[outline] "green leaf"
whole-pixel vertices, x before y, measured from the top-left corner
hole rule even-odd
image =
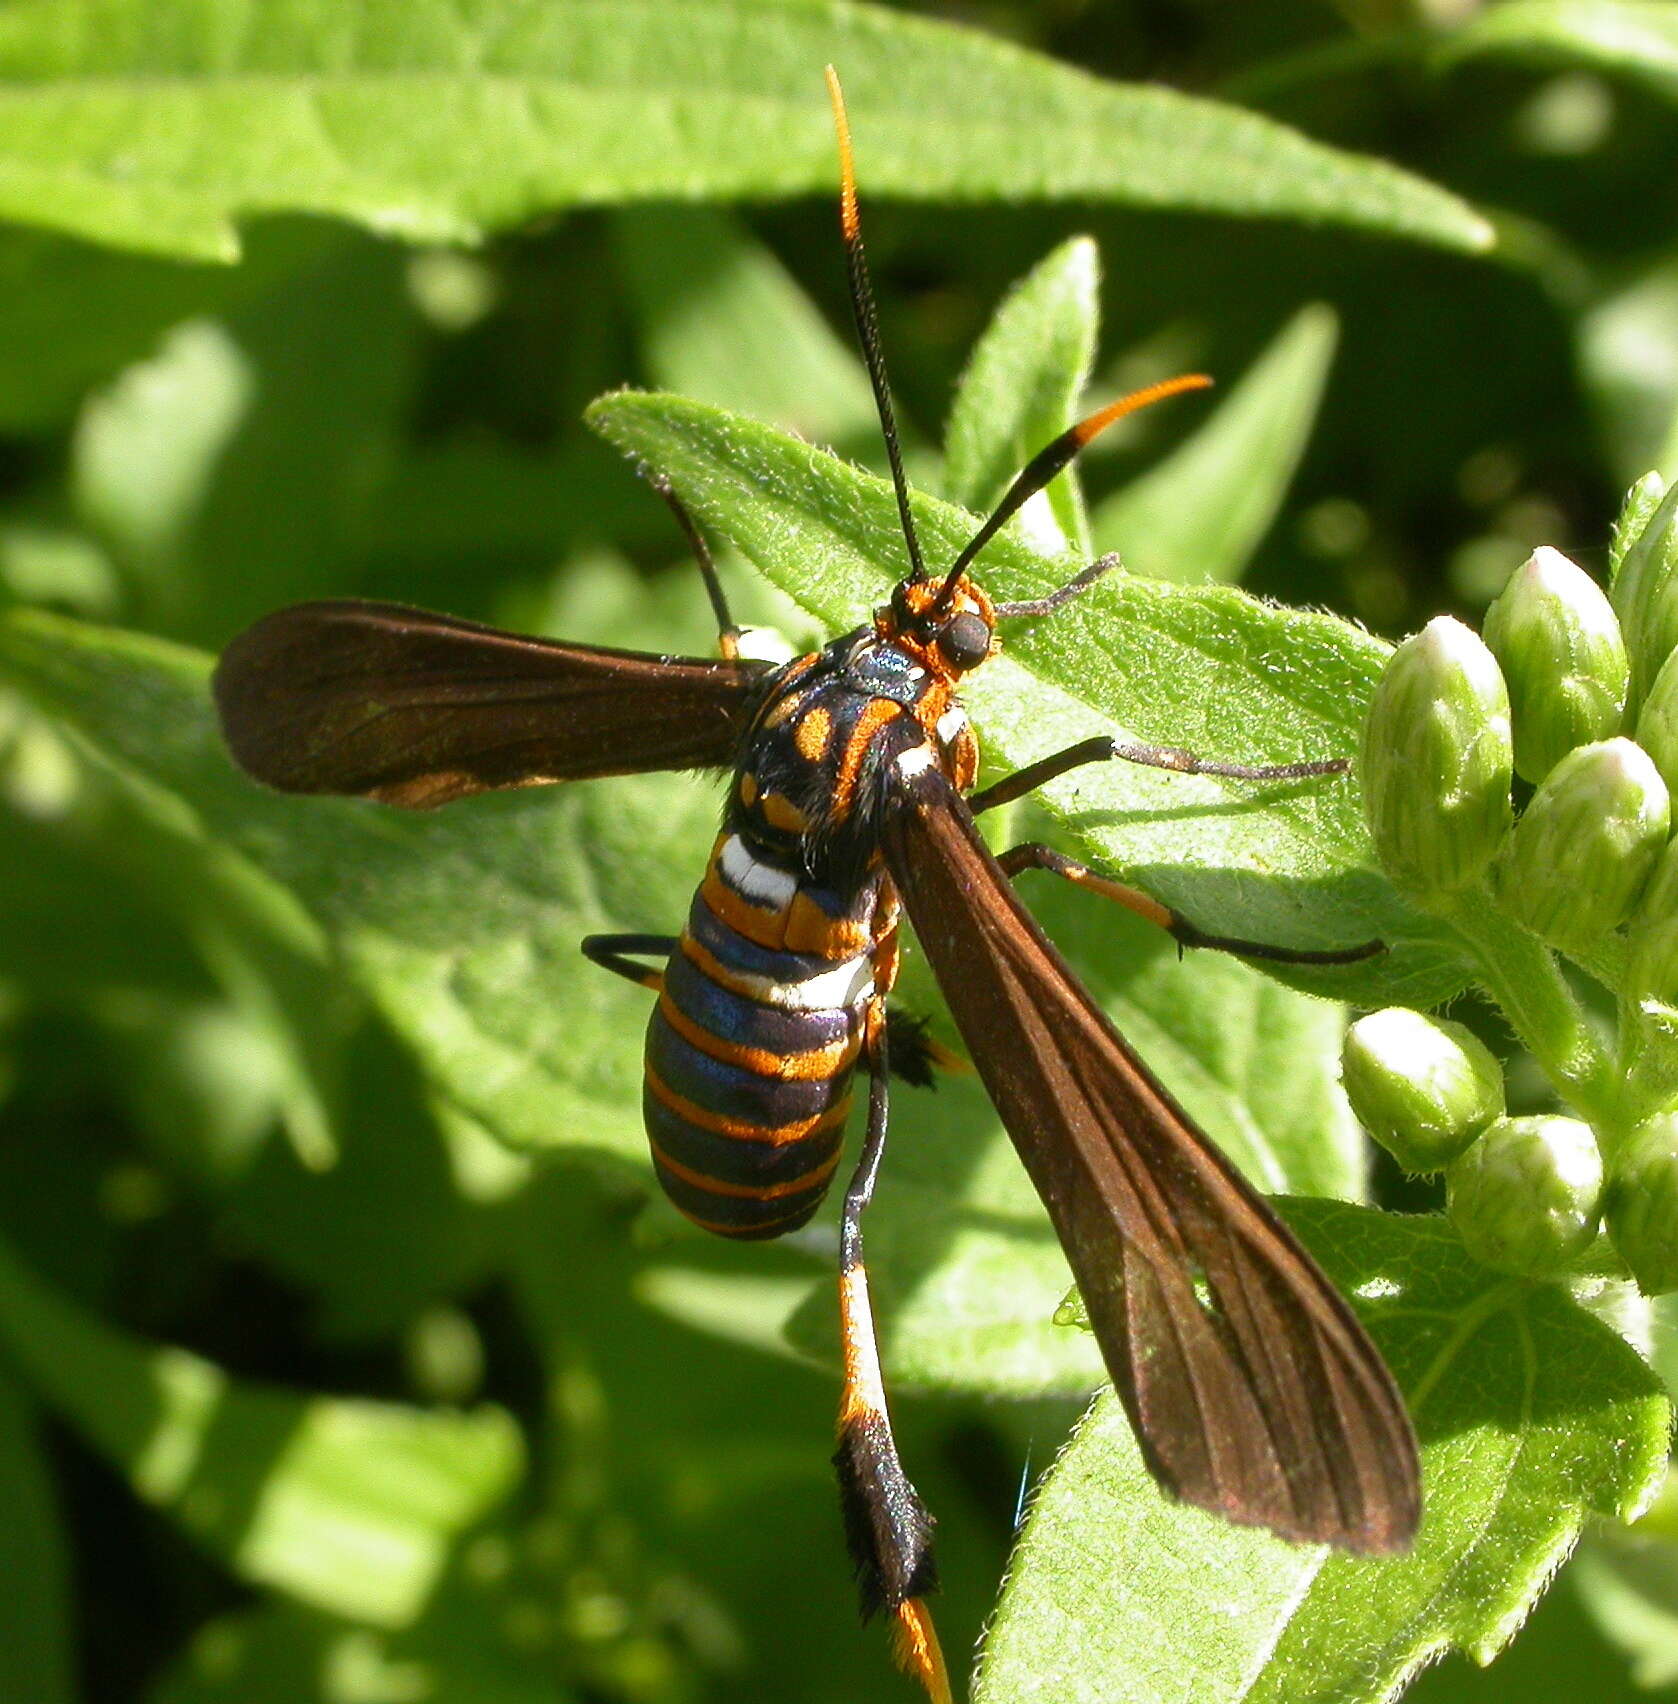
[[[0,1575],[8,1583],[0,1599],[0,1697],[38,1704],[69,1704],[75,1696],[69,1616],[69,1562],[67,1542],[51,1483],[51,1473],[33,1408],[12,1378],[10,1367],[0,1367],[0,1510]]]
[[[705,208],[657,207],[624,212],[614,223],[616,248],[639,331],[645,367],[658,386],[778,423],[814,441],[847,443],[877,437],[875,407],[867,376],[856,356],[777,260],[739,221]]]
[[[1359,629],[1327,615],[1277,609],[1227,587],[1181,587],[1115,574],[1049,621],[1022,624],[1006,636],[1011,653],[976,676],[966,697],[992,758],[1011,768],[1101,732],[1122,733],[1245,762],[1327,758],[1355,751],[1364,706],[1389,649]],[[1042,790],[1047,804],[1070,820],[1097,859],[1209,929],[1299,947],[1346,946],[1380,937],[1392,951],[1372,961],[1327,971],[1277,967],[1287,981],[1361,1003],[1436,1003],[1461,989],[1468,974],[1440,927],[1409,909],[1375,868],[1353,785],[1343,781],[1261,785],[1187,777],[1119,763],[1081,769]],[[588,417],[613,443],[669,473],[695,511],[834,631],[862,622],[900,571],[904,556],[890,486],[771,428],[681,398],[621,393],[595,403]],[[1000,597],[1030,597],[1063,582],[1075,565],[1049,563],[1006,535],[988,549],[982,573]],[[929,561],[951,561],[976,524],[966,513],[921,496],[914,511]]]
[[[288,1605],[268,1606],[217,1617],[197,1632],[190,1647],[147,1695],[147,1704],[418,1704],[459,1700],[479,1704],[569,1704],[576,1695],[555,1678],[551,1650],[521,1655],[508,1628],[531,1610],[532,1600],[499,1590],[473,1599],[464,1593],[453,1594],[444,1614],[432,1612],[416,1628],[395,1632],[348,1626]]]
[[[412,240],[471,241],[560,206],[658,198],[737,198],[832,192],[837,170],[819,69],[830,60],[844,71],[865,186],[871,193],[939,199],[1074,197],[1348,224],[1471,251],[1491,246],[1490,226],[1459,199],[1390,165],[1328,149],[1263,117],[1161,88],[1113,85],[977,33],[868,6],[813,0],[689,0],[675,29],[665,0],[576,0],[540,8],[494,0],[464,9],[445,0],[294,0],[250,14],[239,0],[177,0],[163,13],[139,0],[13,0],[0,14],[0,216],[149,251],[223,261],[238,254],[237,220],[282,210],[336,214]]]
[[[1646,1532],[1637,1527],[1628,1533],[1605,1531],[1588,1535],[1572,1570],[1573,1580],[1603,1634],[1630,1657],[1635,1680],[1645,1689],[1669,1688],[1678,1682],[1678,1549],[1669,1530]]]
[[[0,1247],[0,1340],[34,1390],[127,1480],[138,1497],[164,1511],[242,1578],[349,1617],[397,1628],[413,1622],[444,1572],[454,1541],[506,1499],[521,1474],[519,1431],[504,1411],[429,1412],[388,1403],[302,1396],[233,1379],[213,1364],[178,1348],[152,1346],[103,1324],[39,1283],[5,1247]]]
[[[1669,1404],[1653,1374],[1621,1339],[1557,1288],[1501,1280],[1471,1263],[1440,1219],[1402,1219],[1344,1205],[1297,1202],[1289,1212],[1333,1277],[1364,1304],[1364,1317],[1407,1394],[1421,1442],[1426,1509],[1412,1554],[1378,1562],[1297,1546],[1167,1503],[1150,1483],[1116,1398],[1100,1398],[1038,1492],[987,1640],[974,1704],[1040,1694],[1061,1704],[1240,1700],[1244,1704],[1387,1699],[1419,1665],[1454,1646],[1485,1663],[1510,1639],[1590,1514],[1629,1519],[1651,1493],[1665,1467]]]
[[[958,386],[946,434],[943,493],[950,502],[982,513],[992,507],[1027,460],[1068,427],[1092,367],[1099,330],[1099,253],[1092,239],[1077,236],[1057,248],[1012,289],[975,347]],[[1069,468],[1022,512],[1022,523],[1046,552],[1089,551],[1089,529],[1075,468]],[[1032,528],[1032,510],[1046,504],[1045,527]]]
[[[164,789],[184,827],[249,860],[292,895],[325,931],[349,976],[363,988],[448,1098],[516,1146],[581,1148],[644,1165],[645,1146],[634,1096],[645,996],[580,961],[576,944],[587,933],[609,929],[668,930],[684,915],[715,827],[714,791],[706,783],[678,775],[628,779],[610,785],[495,797],[427,817],[349,801],[283,798],[237,775],[222,748],[206,693],[208,659],[168,643],[20,611],[0,625],[0,671],[147,790]]]
[[[1666,97],[1678,96],[1678,17],[1666,0],[1514,0],[1479,11],[1464,26],[1444,37],[1436,53],[1445,65],[1483,53],[1504,53],[1545,63],[1583,64],[1632,76]]]
[[[1303,308],[1283,329],[1232,390],[1208,422],[1172,454],[1099,505],[1092,522],[1097,550],[1119,550],[1131,571],[1180,582],[1237,581],[1277,515],[1313,428],[1338,337],[1334,310],[1319,304]]]

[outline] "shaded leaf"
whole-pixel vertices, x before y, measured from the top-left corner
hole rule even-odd
[[[253,16],[236,0],[178,0],[164,15],[136,0],[14,0],[0,18],[0,215],[129,247],[217,260],[237,254],[236,220],[281,209],[337,214],[410,239],[469,241],[560,206],[629,200],[831,193],[836,169],[819,68],[830,60],[842,68],[870,192],[936,198],[1083,198],[1342,222],[1467,250],[1490,246],[1489,226],[1456,197],[1382,162],[1343,154],[1253,114],[1157,88],[1116,86],[979,34],[865,5],[794,0],[689,0],[676,29],[662,0],[582,0],[536,9],[503,0],[464,9],[445,0],[408,0],[397,31],[380,0],[296,0]]]
[[[505,1500],[518,1478],[523,1460],[516,1426],[502,1410],[485,1407],[469,1413],[428,1412],[387,1403],[305,1396],[231,1379],[217,1366],[181,1349],[153,1346],[110,1328],[43,1286],[5,1249],[0,1247],[0,1338],[32,1388],[129,1482],[137,1496],[164,1511],[244,1579],[292,1594],[304,1602],[388,1627],[413,1621],[441,1577],[455,1539]]]
[[[68,1704],[75,1697],[70,1624],[68,1546],[51,1482],[51,1472],[33,1409],[7,1367],[0,1367],[0,1548],[0,1573],[7,1585],[0,1597],[0,1697],[38,1704]]]
[[[1628,1519],[1651,1493],[1665,1465],[1669,1404],[1654,1376],[1625,1343],[1556,1287],[1509,1282],[1474,1266],[1441,1220],[1396,1218],[1342,1205],[1298,1202],[1289,1212],[1333,1277],[1364,1303],[1363,1316],[1408,1395],[1421,1441],[1426,1504],[1418,1543],[1409,1557],[1371,1561],[1300,1547],[1167,1504],[1148,1480],[1116,1398],[1100,1398],[1040,1488],[987,1640],[975,1701],[1013,1699],[1036,1691],[1060,1704],[1237,1700],[1301,1704],[1386,1698],[1419,1665],[1453,1645],[1485,1663],[1511,1637],[1590,1514]]]
[[[624,212],[615,222],[616,248],[638,328],[645,367],[659,386],[775,422],[819,442],[869,441],[878,433],[872,393],[862,364],[777,260],[737,219],[704,208],[657,207]]]
[[[1237,581],[1278,513],[1314,425],[1337,339],[1337,321],[1332,309],[1317,304],[1302,309],[1249,368],[1205,424],[1178,449],[1099,505],[1092,522],[1097,550],[1119,550],[1131,571],[1178,582]]]

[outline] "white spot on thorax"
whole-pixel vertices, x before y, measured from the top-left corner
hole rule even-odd
[[[947,746],[953,743],[968,725],[968,716],[964,709],[959,706],[953,706],[939,716],[935,725],[937,734],[941,742]]]

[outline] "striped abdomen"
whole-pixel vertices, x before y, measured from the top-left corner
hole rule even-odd
[[[734,1238],[775,1237],[806,1222],[822,1200],[837,1164],[872,981],[877,880],[845,897],[802,883],[731,833],[718,841],[704,882],[694,901],[648,1028],[644,1113],[657,1174],[676,1207],[703,1227]]]

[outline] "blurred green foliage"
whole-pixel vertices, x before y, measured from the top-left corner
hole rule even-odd
[[[979,710],[1000,758],[1061,714],[1139,716],[1142,734],[1264,751],[1346,744],[1382,648],[1342,622],[1255,607],[1232,584],[1398,634],[1445,606],[1473,618],[1539,542],[1603,573],[1618,493],[1650,466],[1678,475],[1678,7],[1657,0],[1066,1],[867,7],[784,0],[286,0],[12,0],[0,17],[0,938],[0,1667],[0,1700],[661,1703],[912,1696],[853,1612],[825,1457],[834,1394],[830,1230],[786,1248],[713,1248],[648,1198],[635,1059],[645,1002],[572,956],[591,927],[673,928],[705,853],[716,791],[688,776],[479,801],[432,819],[259,794],[220,757],[203,693],[207,652],[273,605],[320,593],[387,596],[587,641],[705,651],[706,608],[665,513],[582,414],[619,385],[673,390],[882,464],[844,297],[822,63],[846,75],[887,346],[916,483],[979,508],[1069,408],[1193,365],[1224,388],[1127,425],[994,562],[1029,579],[1037,550],[1119,548],[1147,583],[1113,595],[1127,625],[1039,633]],[[1329,1563],[1162,1506],[1101,1405],[1048,1479],[994,1623],[982,1695],[999,1704],[1052,1676],[1056,1698],[1370,1698],[1453,1645],[1484,1661],[1508,1638],[1586,1516],[1634,1507],[1664,1451],[1665,1401],[1619,1336],[1557,1293],[1488,1283],[1434,1225],[1382,1216],[1334,1076],[1342,1013],[1224,961],[1189,962],[1064,894],[1040,904],[1102,999],[1210,1131],[1270,1189],[1346,1202],[1300,1205],[1299,1225],[1370,1315],[1413,1394],[1438,1502],[1413,1563]],[[902,1096],[874,1244],[906,1457],[941,1520],[942,1628],[956,1669],[992,1612],[1021,1507],[1098,1374],[1086,1336],[1053,1320],[1065,1269],[989,1109],[960,1082]],[[734,415],[619,398],[594,416],[617,442],[663,449],[721,542],[738,611],[803,646],[895,571],[880,488]],[[1409,993],[1437,999],[1462,985],[1448,952],[1362,875],[1355,806],[1331,793],[1248,814],[1175,778],[1125,778],[1085,843],[1184,903],[1249,909],[1250,934],[1385,932]],[[1415,1698],[1622,1694],[1678,1675],[1678,1555],[1664,1498],[1631,1535],[1598,1536],[1487,1676],[1455,1656],[1415,1684]],[[936,1009],[923,967],[908,964],[909,1002]]]

